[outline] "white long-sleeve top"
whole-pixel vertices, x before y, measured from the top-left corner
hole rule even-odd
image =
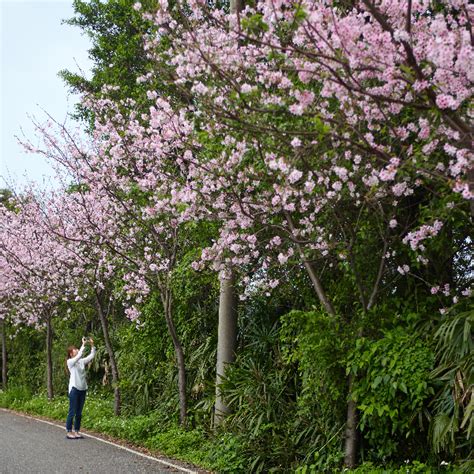
[[[70,376],[68,392],[69,394],[74,386],[77,390],[86,390],[87,386],[85,370],[86,365],[94,358],[96,350],[94,346],[92,347],[91,352],[87,357],[83,358],[82,357],[85,347],[86,346],[82,345],[78,352],[76,356],[67,360],[67,365],[70,372]]]

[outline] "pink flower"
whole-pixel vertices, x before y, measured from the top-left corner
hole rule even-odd
[[[397,271],[402,275],[403,275],[407,274],[410,270],[410,268],[409,266],[405,264],[405,265],[397,267]]]
[[[246,83],[241,86],[241,93],[246,94],[252,92],[253,88],[252,86]]]
[[[457,108],[457,104],[455,100],[454,100],[452,96],[445,94],[441,94],[436,97],[436,103],[441,109],[445,109],[449,108],[453,109],[453,110]]]
[[[301,142],[302,143],[300,139],[296,137],[291,141],[291,143],[292,147],[296,148],[301,146]]]
[[[289,111],[293,114],[299,116],[300,116],[303,114],[304,110],[302,105],[300,104],[294,104],[289,107]]]
[[[293,170],[288,177],[288,181],[293,184],[299,180],[303,175],[303,173],[301,171],[297,170]]]
[[[401,182],[403,183],[398,183],[393,186],[392,187],[392,191],[394,195],[398,197],[403,195],[405,192],[407,188],[407,186],[406,182]]]
[[[271,242],[272,245],[277,246],[281,245],[282,242],[280,237],[278,236],[276,236],[272,238],[270,242]]]
[[[125,309],[125,313],[128,318],[133,322],[134,321],[138,321],[138,319],[140,315],[140,313],[137,308],[133,307],[130,307]]]

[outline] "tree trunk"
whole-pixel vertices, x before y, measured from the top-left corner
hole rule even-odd
[[[296,246],[306,270],[310,278],[317,296],[323,306],[330,315],[335,316],[336,312],[331,302],[327,296],[325,291],[315,270],[311,262],[307,260],[303,249],[300,244],[297,243]],[[285,212],[285,217],[292,234],[295,234],[295,228],[292,217],[289,212]]]
[[[8,385],[7,359],[6,333],[6,326],[4,318],[0,318],[0,332],[2,347],[2,386],[3,390],[6,390]]]
[[[353,375],[349,375],[349,398],[347,406],[347,412],[345,436],[344,459],[344,466],[352,470],[356,465],[357,461],[358,439],[357,426],[358,422],[358,418],[356,402],[351,398],[353,383]]]
[[[348,381],[348,395],[344,451],[345,455],[344,460],[345,467],[351,468],[355,467],[357,459],[358,442],[358,434],[357,430],[358,418],[356,402],[352,398],[353,375],[350,375]],[[336,316],[336,310],[327,296],[316,272],[311,263],[306,258],[303,250],[300,245],[296,245],[302,258],[306,270],[312,282],[314,289],[319,300],[328,313],[333,316]],[[286,218],[292,232],[295,230],[291,215],[287,212]],[[362,336],[359,332],[358,337]]]
[[[352,398],[353,376],[350,374],[348,381],[348,395],[344,452],[344,465],[348,468],[354,468],[357,461],[358,439],[357,424],[358,426],[358,418],[356,402]],[[327,297],[313,268],[310,262],[305,261],[303,256],[304,265],[310,277],[317,295],[320,301],[326,310],[330,315],[335,316],[336,312],[331,302]]]
[[[214,420],[215,428],[221,424],[226,414],[230,411],[224,401],[220,390],[220,386],[227,364],[234,362],[235,358],[237,341],[237,301],[235,289],[235,276],[232,269],[229,278],[220,277],[220,293],[219,310],[218,333],[217,359],[216,372],[216,396]]]
[[[96,306],[101,324],[106,348],[109,358],[112,375],[112,382],[114,389],[114,414],[119,417],[121,410],[121,394],[119,384],[120,381],[118,368],[109,334],[108,322],[107,317],[103,309],[99,293],[95,292]]]
[[[46,341],[47,371],[47,394],[48,400],[52,400],[54,396],[53,385],[53,373],[52,350],[52,318],[49,313],[46,317],[46,327],[47,331],[46,336]]]
[[[163,296],[162,292],[162,302],[163,302],[165,318],[168,330],[173,342],[178,370],[178,387],[179,397],[180,419],[180,424],[182,427],[186,427],[187,421],[187,406],[186,383],[186,373],[184,353],[182,346],[177,335],[176,330],[172,316],[172,297],[169,290]]]
[[[222,422],[229,410],[223,399],[220,388],[227,364],[234,362],[235,358],[237,339],[237,301],[235,289],[235,276],[232,268],[228,278],[220,277],[220,290],[219,309],[218,332],[216,372],[216,396],[214,416],[214,427],[218,427]],[[245,0],[230,0],[230,13],[237,14],[242,11],[244,7]]]
[[[244,4],[244,0],[230,0],[230,11],[233,13],[237,13],[243,10]]]

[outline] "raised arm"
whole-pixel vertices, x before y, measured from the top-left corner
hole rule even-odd
[[[86,357],[82,359],[84,363],[84,364],[88,364],[94,358],[96,351],[95,346],[92,346],[91,351],[91,353]]]
[[[85,344],[83,343],[81,347],[75,357],[71,358],[67,360],[67,364],[69,368],[72,368],[82,356],[83,353],[85,348]]]

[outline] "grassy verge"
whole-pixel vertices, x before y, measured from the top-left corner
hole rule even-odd
[[[187,462],[204,469],[220,473],[249,473],[249,461],[242,453],[239,438],[229,433],[222,433],[215,437],[210,437],[200,429],[184,430],[175,425],[163,421],[166,417],[157,412],[151,412],[145,415],[114,417],[113,412],[113,401],[109,398],[96,394],[88,393],[82,424],[85,430],[94,431],[175,459],[180,461]],[[69,403],[67,396],[56,397],[52,402],[48,402],[45,395],[33,395],[24,389],[11,389],[5,392],[0,391],[0,407],[7,408],[33,415],[43,416],[64,423],[67,415]],[[433,467],[417,461],[413,461],[397,467],[379,466],[366,462],[354,470],[333,469],[331,473],[358,474],[457,474],[461,472],[472,472],[472,470],[460,470],[455,466],[445,465]],[[296,474],[320,474],[321,472],[316,466],[306,465],[293,470],[283,469],[270,472],[296,472]]]
[[[213,442],[204,433],[198,430],[185,430],[169,424],[162,424],[159,413],[153,412],[146,415],[113,417],[113,403],[110,399],[88,393],[81,426],[86,430],[90,430],[116,438],[173,458],[182,461],[191,463],[204,469],[213,470],[218,467],[212,461]],[[23,389],[14,389],[4,392],[0,391],[0,407],[11,409],[29,414],[42,416],[65,423],[69,404],[68,396],[60,396],[49,402],[44,395],[32,395]]]

